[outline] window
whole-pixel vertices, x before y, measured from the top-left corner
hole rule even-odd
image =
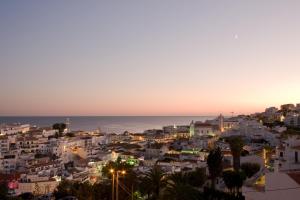
[[[283,152],[280,152],[280,157],[283,157]]]

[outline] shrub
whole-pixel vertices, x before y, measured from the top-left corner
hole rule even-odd
[[[243,163],[241,166],[241,168],[245,173],[248,178],[252,177],[255,174],[260,170],[260,165],[257,163]]]

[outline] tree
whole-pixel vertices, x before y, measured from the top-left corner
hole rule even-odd
[[[75,133],[73,132],[69,132],[68,134],[67,132],[65,136],[70,137],[75,137]]]
[[[129,164],[126,162],[122,162],[121,158],[119,157],[115,160],[117,161],[110,161],[102,168],[102,172],[103,176],[105,176],[109,178],[111,178],[111,175],[110,170],[113,169],[116,171],[121,170],[125,170],[127,174],[128,173],[131,171],[132,171],[133,166]]]
[[[189,180],[190,178],[188,173],[184,174],[181,172],[177,173],[175,173],[171,175],[168,177],[167,186],[164,192],[163,199],[178,200],[195,200],[199,199],[199,191],[192,187],[193,186],[189,184]]]
[[[131,199],[131,197],[132,193],[136,192],[139,186],[140,180],[139,182],[139,178],[136,172],[132,170],[128,170],[125,175],[126,176],[121,176],[120,179],[119,183],[122,185],[122,190],[120,190],[120,196],[124,197],[126,199]]]
[[[198,200],[199,198],[200,192],[191,186],[187,184],[179,183],[170,183],[166,189],[164,195],[163,194],[163,199],[174,200]]]
[[[167,181],[165,177],[165,174],[159,166],[156,165],[155,164],[151,170],[145,173],[145,177],[142,180],[142,185],[141,192],[148,196],[148,199],[154,200],[158,200],[161,196],[161,192],[163,188],[165,188]]]
[[[223,180],[226,186],[232,194],[237,195],[239,194],[239,190],[243,185],[243,183],[246,178],[246,176],[244,172],[242,171],[236,171],[228,170],[223,172]]]
[[[57,187],[54,192],[55,199],[58,199],[63,198],[67,196],[73,196],[77,198],[79,200],[85,200],[104,199],[109,199],[110,196],[106,198],[96,198],[94,197],[98,195],[95,194],[96,190],[97,192],[100,191],[95,189],[97,185],[92,185],[86,182],[82,183],[78,182],[66,181],[65,180],[61,182],[60,183]],[[106,189],[110,186],[106,187],[104,188]],[[107,190],[110,191],[112,190]]]
[[[240,159],[241,153],[243,149],[244,143],[241,137],[239,136],[233,136],[228,139],[228,140],[233,158],[233,167],[235,171],[239,171],[240,167]]]
[[[260,170],[260,165],[257,163],[243,163],[241,166],[241,168],[249,179],[251,177],[255,174]]]
[[[110,171],[112,168],[115,172],[118,171],[123,171],[123,170],[127,173],[123,176],[119,176],[119,180],[120,188],[123,188],[119,190],[119,197],[121,197],[125,199],[127,198],[127,199],[131,197],[131,192],[136,190],[139,184],[139,180],[136,173],[133,170],[133,166],[126,162],[123,162],[119,156],[116,161],[111,161],[106,164],[102,169],[102,175],[110,179],[112,178],[112,175]]]
[[[111,190],[112,188],[110,180],[109,182],[103,182],[95,183],[93,186],[93,199],[96,200],[100,199],[103,200],[111,200],[112,198],[111,196],[112,192]]]
[[[24,192],[26,193],[23,193],[17,196],[19,197],[15,198],[15,200],[35,200],[35,198],[33,194],[29,192]],[[11,200],[10,198],[9,200]]]
[[[55,123],[55,125],[54,123],[52,127],[54,130],[58,130],[59,131],[59,135],[60,137],[66,128],[66,124],[64,123]]]
[[[73,183],[71,181],[67,181],[65,180],[61,182],[60,183],[56,188],[54,192],[55,199],[59,199],[64,197],[74,195],[72,194],[73,190]]]
[[[209,171],[211,182],[211,186],[214,190],[215,186],[215,182],[217,177],[221,176],[223,168],[223,166],[222,162],[223,158],[220,148],[216,148],[210,151],[207,159],[207,163]]]
[[[93,187],[90,183],[86,182],[80,183],[82,182],[76,182],[73,184],[72,193],[72,194],[78,198],[78,200],[93,200]]]
[[[202,187],[205,182],[207,177],[206,176],[205,168],[196,168],[196,170],[191,172],[188,172],[186,175],[188,182],[191,186],[196,187]]]
[[[215,190],[210,188],[207,188],[205,187],[201,197],[206,200],[245,200],[245,197],[240,193],[237,195],[236,195],[229,193],[224,192],[219,190]]]
[[[6,200],[7,198],[8,200],[8,191],[7,182],[6,181],[4,182],[0,182],[0,199]]]

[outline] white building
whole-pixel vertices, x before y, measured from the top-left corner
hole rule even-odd
[[[265,111],[265,115],[267,116],[271,116],[275,114],[278,110],[278,108],[274,107],[268,107],[270,108],[266,108]]]
[[[226,118],[221,114],[215,119],[211,120],[207,120],[206,123],[219,127],[217,128],[222,132],[228,130],[232,130],[230,129],[237,128],[239,126],[239,122],[238,118],[234,117],[230,118]]]
[[[279,171],[299,170],[300,170],[300,138],[296,136],[292,136],[294,137],[290,137],[286,140],[279,146],[276,149],[276,155],[275,168],[278,168]]]
[[[23,137],[18,137],[16,140],[16,146],[21,152],[22,153],[35,153],[37,151],[38,147],[38,139],[35,137],[27,136],[29,137],[25,137],[21,136]]]
[[[263,112],[264,119],[265,117],[264,121],[267,122],[271,123],[275,121],[280,121],[281,123],[284,119],[283,113],[279,111],[276,107],[269,107],[271,108],[266,108],[264,114]]]
[[[292,112],[291,112],[289,113],[288,113],[284,120],[284,122],[287,126],[296,127],[300,127],[300,114]]]
[[[298,103],[297,105],[296,103],[296,107],[295,110],[299,112],[300,112],[300,103]]]
[[[30,125],[28,124],[21,124],[23,125],[18,124],[15,124],[11,125],[0,125],[0,135],[9,135],[19,133],[27,133],[30,129]]]
[[[22,174],[19,182],[18,183],[18,187],[16,190],[16,194],[20,194],[29,192],[35,194],[35,195],[39,195],[53,193],[55,189],[58,185],[59,183],[56,179],[52,178],[39,176],[35,174],[33,175],[26,174]]]
[[[149,159],[158,158],[168,152],[168,150],[169,150],[167,146],[161,143],[148,143],[146,147],[145,148],[145,159]]]
[[[295,105],[293,104],[285,104],[281,105],[281,110],[286,111],[290,111],[295,109]]]
[[[7,136],[0,136],[0,153],[7,152],[9,151],[9,140]]]
[[[195,122],[194,127],[194,136],[207,136],[209,135],[214,136],[216,132],[216,131],[213,125],[206,123],[199,122]]]
[[[44,128],[40,128],[42,129],[42,133],[43,137],[47,137],[46,138],[50,136],[54,136],[57,132],[58,134],[58,130],[53,129],[48,127]]]
[[[10,152],[12,153],[6,152],[8,153],[0,153],[0,172],[6,173],[10,173],[15,171],[17,167],[18,155],[14,152]]]
[[[93,146],[97,146],[101,144],[105,144],[105,136],[102,134],[96,134],[98,135],[93,135],[92,140],[92,144]]]

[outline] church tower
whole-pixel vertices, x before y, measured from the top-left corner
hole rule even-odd
[[[220,116],[218,118],[218,123],[219,129],[222,133],[224,130],[224,118],[222,114],[220,114]]]
[[[192,137],[194,136],[195,132],[195,125],[193,120],[190,124],[190,132],[189,136]]]
[[[67,118],[66,121],[66,131],[67,133],[71,132],[70,129],[71,121],[70,123],[70,118]]]

